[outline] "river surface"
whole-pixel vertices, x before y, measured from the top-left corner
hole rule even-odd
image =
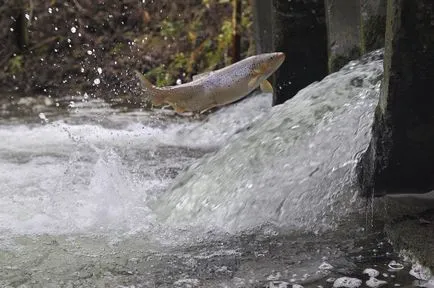
[[[26,114],[9,114],[0,120],[0,287],[299,287],[355,287],[359,286],[408,287],[421,284],[408,272],[416,270],[389,245],[382,232],[382,224],[370,219],[370,205],[351,213],[331,230],[319,233],[288,229],[268,223],[233,233],[215,229],[169,225],[160,221],[153,207],[177,176],[199,159],[218,150],[248,125],[267,114],[271,108],[271,95],[257,93],[248,99],[201,118],[181,117],[164,110],[143,111],[139,110],[120,111],[101,101],[66,96],[61,106],[66,103],[67,110],[42,109]]]

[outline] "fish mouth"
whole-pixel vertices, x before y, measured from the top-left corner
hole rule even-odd
[[[281,59],[285,59],[285,55],[284,52],[275,52],[277,57]]]
[[[276,53],[276,57],[277,57],[279,64],[280,62],[279,67],[284,61],[286,56],[285,55],[283,52],[274,52]]]

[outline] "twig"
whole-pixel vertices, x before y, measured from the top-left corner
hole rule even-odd
[[[56,40],[60,37],[58,36],[53,36],[51,37],[46,39],[38,43],[31,47],[30,48],[29,50],[31,51],[39,48],[45,45],[46,44],[47,44]]]
[[[75,5],[79,11],[80,12],[86,15],[89,15],[88,11],[84,8],[81,5],[77,0],[73,0],[73,1]]]

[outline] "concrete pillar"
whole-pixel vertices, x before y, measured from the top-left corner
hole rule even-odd
[[[272,22],[272,2],[268,0],[267,1],[261,0],[252,0],[253,8],[253,15],[255,42],[256,52],[257,54],[270,52],[274,51],[273,47],[273,43]]]
[[[241,49],[241,37],[240,33],[241,19],[241,13],[242,15],[241,6],[241,0],[233,0],[232,3],[232,27],[233,31],[232,38],[232,50],[231,57],[232,63],[236,63],[236,62],[240,61]]]
[[[384,42],[386,22],[386,4],[387,0],[360,0],[361,14],[361,36],[362,54],[384,47]]]
[[[275,105],[280,104],[291,98],[301,89],[315,81],[319,81],[327,75],[327,39],[325,17],[324,4],[324,0],[272,0],[273,8],[273,40],[274,50],[286,53],[286,60],[275,74],[275,83],[276,87],[273,102]]]
[[[351,60],[359,58],[361,54],[360,27],[360,0],[325,0],[327,25],[328,45],[328,68],[330,73],[338,71]]]
[[[380,100],[376,110],[370,146],[364,154],[358,167],[358,178],[363,192],[368,195],[372,193],[378,195],[400,193],[423,193],[434,189],[434,35],[434,0],[388,0],[387,7],[386,42],[384,63],[385,71],[381,91]]]

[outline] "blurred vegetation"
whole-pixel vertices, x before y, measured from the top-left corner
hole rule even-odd
[[[223,67],[231,63],[230,52],[233,30],[231,19],[232,8],[231,1],[219,0],[161,0],[157,1],[119,0],[19,0],[0,0],[0,92],[15,91],[24,94],[44,93],[53,97],[67,93],[86,93],[108,99],[126,96],[136,100],[141,97],[133,71],[136,69],[146,74],[150,81],[159,86],[173,85],[178,81],[187,82],[195,74]],[[242,58],[253,53],[253,38],[251,34],[251,7],[248,0],[243,0],[242,20],[240,29]]]

